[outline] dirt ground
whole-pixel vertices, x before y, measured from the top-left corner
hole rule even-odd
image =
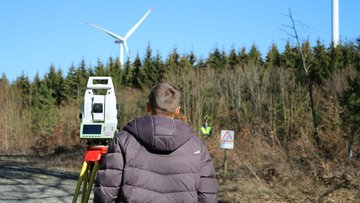
[[[76,183],[76,176],[66,173],[55,171],[46,170],[39,168],[33,168],[21,166],[20,167],[14,166],[5,166],[1,164],[0,171],[0,202],[5,202],[9,203],[14,202],[55,202],[71,202]]]
[[[56,203],[62,202],[67,203],[72,201],[78,178],[78,172],[74,171],[76,166],[65,161],[62,161],[63,157],[57,156],[40,157],[16,156],[0,156],[0,202],[9,203],[15,202],[40,203],[44,202],[49,203],[53,202]],[[79,164],[81,166],[81,160]]]
[[[324,172],[317,170],[319,180],[314,180],[311,175],[303,175],[315,170],[304,171],[294,168],[288,167],[284,164],[275,163],[272,165],[266,165],[260,170],[256,170],[252,168],[250,163],[243,162],[238,164],[233,161],[229,163],[226,179],[220,162],[216,165],[218,178],[219,190],[218,194],[220,203],[233,203],[244,202],[261,203],[265,202],[272,203],[304,202],[329,203],[356,203],[360,202],[360,177],[359,166],[355,165],[351,167],[341,166],[335,167],[330,171]],[[82,161],[82,154],[81,152],[74,154],[65,154],[40,157],[16,156],[0,156],[0,202],[71,202],[73,197]],[[89,201],[92,202],[92,195]]]

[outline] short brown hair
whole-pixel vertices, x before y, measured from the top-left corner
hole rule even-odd
[[[153,86],[150,92],[149,97],[149,102],[152,112],[153,113],[159,115],[166,115],[170,114],[175,113],[177,108],[179,107],[180,101],[180,91],[173,85],[166,83],[160,83],[154,86]]]

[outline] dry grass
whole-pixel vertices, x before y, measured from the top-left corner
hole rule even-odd
[[[350,160],[339,162],[324,159],[318,155],[313,145],[307,135],[302,134],[298,140],[290,143],[286,146],[282,146],[273,138],[258,134],[256,130],[251,130],[253,134],[247,135],[248,130],[242,130],[235,141],[235,149],[226,151],[229,162],[228,167],[227,177],[224,177],[224,151],[218,148],[219,144],[219,138],[215,136],[211,138],[207,141],[207,145],[217,171],[218,182],[219,186],[219,197],[222,202],[252,202],[256,203],[265,202],[352,202],[360,202],[360,174],[358,171],[360,164],[359,160]],[[344,160],[348,159],[344,156]]]
[[[339,162],[324,160],[316,154],[314,149],[304,149],[312,145],[306,137],[299,139],[286,147],[280,145],[270,137],[266,138],[252,130],[243,130],[235,140],[235,150],[228,150],[228,168],[227,177],[224,177],[224,170],[223,165],[224,155],[224,151],[219,148],[219,138],[215,136],[206,141],[210,153],[213,159],[213,163],[216,168],[219,187],[219,200],[224,203],[249,202],[259,203],[266,202],[275,202],[279,203],[286,202],[342,202],[351,203],[360,202],[360,175],[359,170],[360,164],[359,160],[348,160]],[[74,175],[78,174],[82,163],[86,145],[75,145],[70,148],[63,147],[57,148],[50,154],[33,156],[25,155],[16,155],[0,156],[0,164],[7,164],[45,168],[46,169],[54,169],[70,173]],[[254,134],[245,135],[248,132],[254,132]]]

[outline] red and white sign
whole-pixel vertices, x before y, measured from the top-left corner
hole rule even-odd
[[[234,131],[228,130],[221,130],[220,143],[220,148],[225,149],[233,149],[234,147]]]

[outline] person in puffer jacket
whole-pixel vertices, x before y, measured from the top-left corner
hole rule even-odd
[[[108,153],[102,157],[100,169],[98,170],[94,188],[94,202],[139,202],[174,203],[181,202],[185,203],[206,202],[217,202],[217,185],[215,173],[208,150],[201,140],[194,136],[193,132],[189,125],[177,119],[173,119],[180,111],[180,92],[175,86],[165,83],[160,83],[152,88],[147,105],[147,109],[152,115],[137,118],[130,122],[117,134],[109,145]]]

